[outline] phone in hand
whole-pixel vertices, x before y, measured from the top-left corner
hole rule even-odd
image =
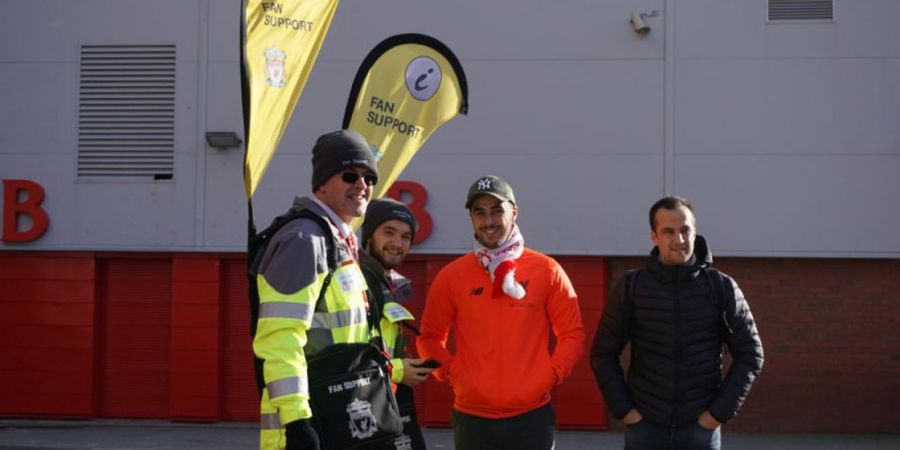
[[[438,368],[441,366],[441,362],[435,359],[427,359],[420,364],[416,366],[419,367],[430,368],[434,369]]]

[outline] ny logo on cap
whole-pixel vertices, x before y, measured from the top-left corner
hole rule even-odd
[[[481,190],[487,190],[491,189],[491,179],[489,178],[483,178],[478,181],[478,189]]]

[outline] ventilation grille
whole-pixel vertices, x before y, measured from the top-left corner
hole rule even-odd
[[[768,21],[820,20],[833,20],[833,0],[768,0]]]
[[[175,83],[176,50],[174,45],[143,45],[123,46],[85,45],[81,47],[80,64],[79,116],[78,137],[78,177],[150,177],[156,179],[172,179],[174,166]]]

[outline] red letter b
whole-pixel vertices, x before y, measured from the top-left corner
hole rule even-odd
[[[2,240],[6,242],[27,242],[35,240],[43,235],[47,230],[49,223],[49,216],[40,206],[44,199],[45,191],[39,184],[29,180],[3,180],[4,192],[4,203]],[[33,224],[29,230],[19,232],[18,227],[18,218],[20,214],[30,216]],[[19,203],[19,191],[24,191],[28,197]]]

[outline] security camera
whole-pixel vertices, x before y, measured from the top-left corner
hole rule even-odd
[[[642,36],[647,34],[651,29],[644,21],[645,14],[642,13],[632,12],[629,21],[633,28],[635,32]]]

